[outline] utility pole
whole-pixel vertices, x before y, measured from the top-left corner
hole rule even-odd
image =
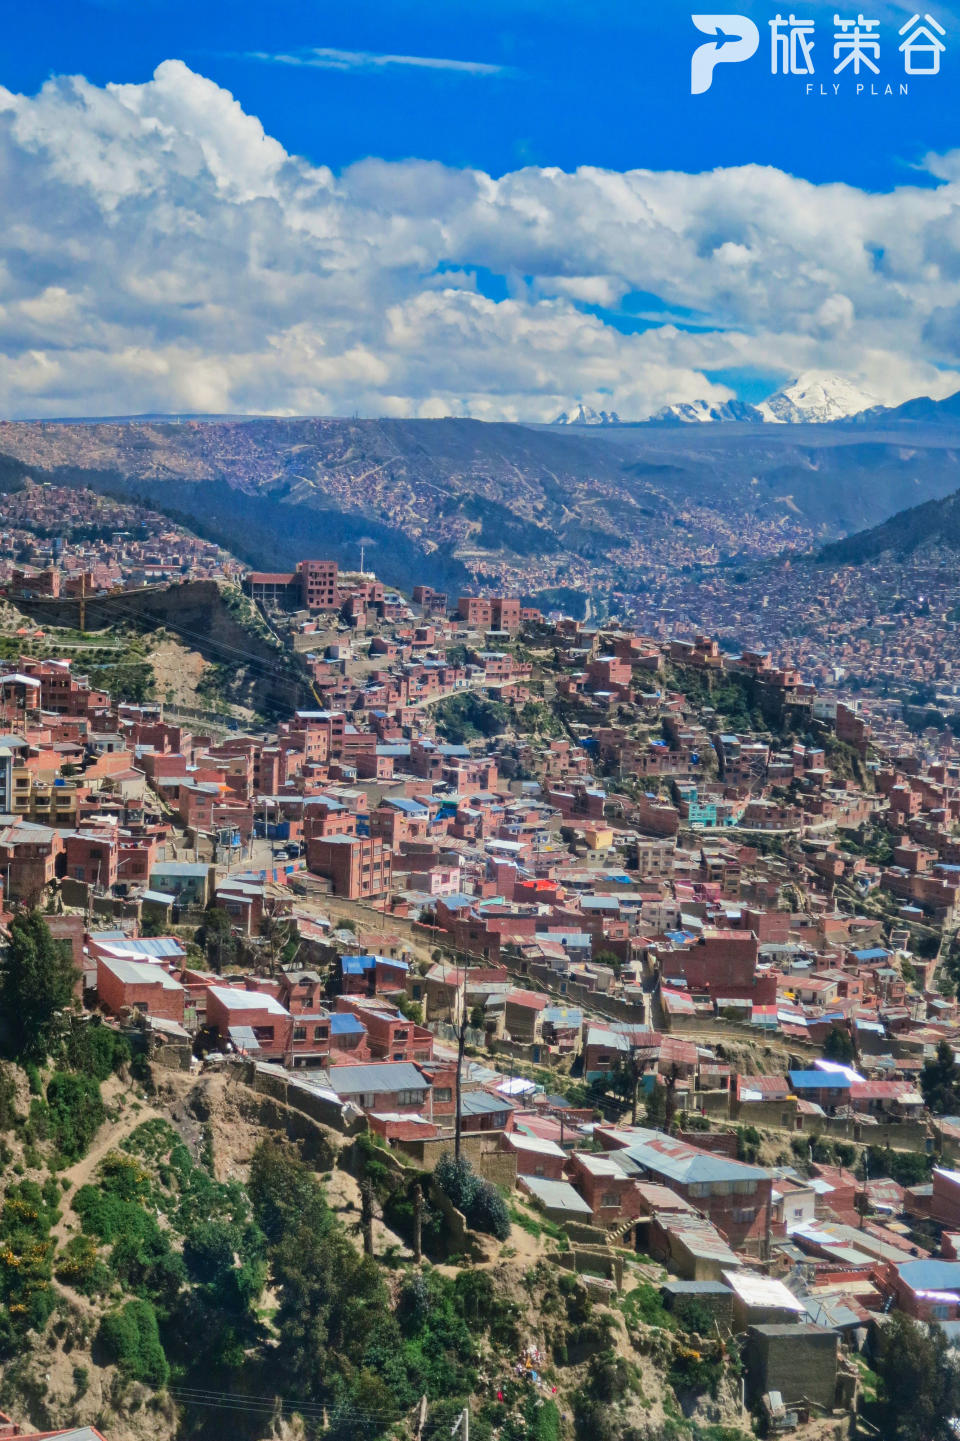
[[[414,1187],[413,1192],[414,1225],[413,1242],[414,1259],[419,1264],[422,1260],[422,1229],[423,1195],[421,1184],[417,1183]]]
[[[462,1117],[461,1112],[462,1080],[462,1072],[465,1049],[467,1019],[466,1004],[466,988],[468,968],[466,961],[466,953],[463,952],[464,961],[462,987],[460,983],[461,977],[459,963],[457,967],[458,988],[457,992],[459,1011],[457,1062],[455,1080],[455,1159],[459,1161],[461,1154]]]
[[[451,1430],[451,1436],[456,1436],[457,1432],[461,1431],[462,1437],[462,1441],[469,1441],[469,1406],[465,1406],[455,1422]]]

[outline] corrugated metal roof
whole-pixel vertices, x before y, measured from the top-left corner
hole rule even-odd
[[[475,1116],[509,1112],[516,1108],[513,1103],[505,1097],[495,1097],[484,1091],[478,1090],[462,1094],[460,1111],[462,1116]]]
[[[556,1211],[563,1211],[575,1216],[592,1216],[593,1212],[588,1204],[568,1182],[548,1180],[536,1177],[522,1176],[522,1181],[525,1188],[548,1209]]]
[[[388,1062],[363,1065],[336,1066],[330,1069],[330,1084],[338,1095],[347,1096],[370,1093],[394,1092],[401,1090],[419,1090],[425,1093],[429,1088],[429,1083],[412,1062]]]

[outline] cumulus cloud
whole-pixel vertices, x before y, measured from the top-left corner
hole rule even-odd
[[[844,185],[815,185],[770,168],[748,166],[705,173],[525,168],[499,178],[429,162],[362,161],[339,175],[287,152],[228,92],[172,59],[145,84],[94,86],[81,77],[54,78],[33,98],[0,90],[0,192],[7,202],[0,237],[0,413],[11,416],[121,413],[152,410],[436,416],[547,420],[576,399],[638,419],[675,400],[730,398],[731,389],[709,378],[740,369],[789,376],[805,370],[837,371],[889,404],[923,392],[941,396],[960,386],[954,317],[960,312],[960,152],[927,161],[938,183],[872,195]],[[618,309],[645,322],[615,324]]]

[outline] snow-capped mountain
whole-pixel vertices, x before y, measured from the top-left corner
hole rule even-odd
[[[877,398],[864,391],[842,376],[822,372],[808,371],[755,406],[740,401],[712,402],[702,399],[666,406],[651,417],[651,423],[681,424],[712,423],[736,421],[797,424],[824,423],[847,419],[878,408]]]
[[[592,426],[620,424],[620,416],[614,411],[598,411],[579,402],[576,409],[561,412],[552,423],[556,425],[573,426]]]
[[[877,397],[869,394],[839,375],[811,371],[803,373],[792,383],[771,395],[756,408],[764,421],[776,423],[823,423],[845,419],[879,404]]]
[[[687,424],[738,421],[756,421],[762,419],[756,407],[739,401],[711,402],[701,399],[690,402],[681,402],[664,407],[652,417],[653,422]]]

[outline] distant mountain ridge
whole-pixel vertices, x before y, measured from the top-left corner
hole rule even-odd
[[[757,408],[762,419],[769,423],[826,423],[847,419],[877,405],[877,398],[864,392],[841,376],[807,372],[762,402]]]
[[[620,416],[614,411],[596,410],[581,403],[574,409],[561,412],[552,423],[555,426],[579,426],[616,425],[621,423]]]
[[[668,568],[778,555],[786,548],[807,552],[844,534],[873,527],[907,504],[937,499],[960,489],[960,424],[905,422],[894,424],[701,424],[536,426],[457,419],[436,420],[246,419],[234,421],[92,423],[0,422],[0,490],[18,489],[27,477],[142,501],[167,513],[261,569],[285,570],[307,555],[327,556],[355,568],[363,542],[370,562],[386,582],[407,590],[420,581],[454,596],[494,584],[548,609],[617,606],[616,596],[649,589]]]
[[[704,399],[679,402],[663,407],[645,422],[623,422],[615,411],[595,411],[581,402],[557,417],[553,425],[600,426],[629,424],[678,425],[739,423],[766,424],[829,424],[842,422],[876,424],[887,420],[937,423],[960,420],[960,392],[939,402],[923,395],[896,407],[883,407],[875,397],[840,374],[808,371],[756,404],[735,400],[715,402]]]
[[[682,424],[704,424],[743,421],[756,422],[763,420],[758,407],[739,401],[710,402],[702,399],[690,402],[680,402],[663,408],[652,417],[651,423]]]
[[[942,499],[935,499],[896,513],[878,526],[851,535],[823,548],[817,558],[826,563],[860,565],[888,554],[902,557],[924,548],[940,547],[960,552],[960,490]]]

